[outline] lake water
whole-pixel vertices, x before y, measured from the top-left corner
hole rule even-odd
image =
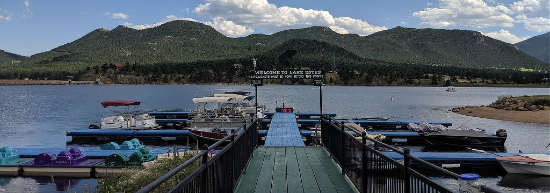
[[[65,131],[72,129],[86,129],[91,122],[96,122],[106,112],[100,105],[100,101],[115,99],[130,99],[142,101],[141,110],[188,110],[193,108],[192,98],[209,95],[216,89],[245,89],[253,91],[254,87],[239,85],[168,85],[163,86],[153,85],[91,85],[89,86],[0,86],[0,146],[23,147],[65,147]],[[464,116],[448,111],[451,107],[471,105],[488,105],[500,96],[512,96],[550,94],[550,89],[546,88],[457,88],[457,92],[450,93],[441,87],[375,87],[353,86],[328,86],[323,88],[324,113],[334,113],[343,118],[368,117],[386,117],[397,120],[447,121],[456,126],[483,128],[490,133],[502,128],[508,131],[506,146],[508,152],[549,152],[545,147],[550,141],[550,130],[549,125],[511,122]],[[299,112],[319,112],[319,88],[312,86],[273,86],[259,87],[259,103],[272,112],[277,103],[293,107]],[[86,189],[95,190],[95,179],[53,179],[13,178],[0,178],[0,192],[52,192],[60,187],[50,183],[54,181],[61,185],[71,183],[70,192],[81,192]],[[491,186],[496,186],[501,177],[483,179]],[[519,189],[511,189],[515,192],[519,191],[530,192],[535,190]]]

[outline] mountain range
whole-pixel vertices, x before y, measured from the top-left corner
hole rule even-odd
[[[547,32],[547,33],[533,37],[531,38],[515,44],[516,46],[526,53],[537,58],[542,61],[548,63],[550,63],[550,32]]]
[[[287,30],[269,35],[253,34],[245,37],[235,38],[226,37],[210,26],[195,22],[178,20],[169,22],[154,28],[140,30],[119,26],[112,30],[98,29],[91,32],[81,38],[43,53],[36,54],[30,57],[24,57],[0,51],[0,64],[13,64],[13,61],[22,61],[22,65],[44,66],[53,65],[77,65],[86,66],[107,63],[135,63],[140,64],[181,63],[257,57],[265,59],[262,63],[278,63],[283,54],[297,55],[295,61],[306,60],[338,61],[345,60],[361,61],[367,60],[391,63],[414,64],[442,66],[453,66],[483,69],[487,68],[510,69],[526,68],[546,71],[550,69],[548,62],[548,43],[545,51],[539,48],[545,46],[542,38],[548,39],[548,33],[513,45],[486,36],[479,32],[466,30],[420,29],[397,27],[365,36],[350,34],[339,34],[326,27],[315,27]],[[294,50],[295,54],[286,52]]]

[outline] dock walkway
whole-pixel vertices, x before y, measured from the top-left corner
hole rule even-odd
[[[267,147],[258,147],[254,152],[248,166],[241,176],[235,192],[240,193],[282,193],[293,192],[300,193],[327,192],[342,193],[355,192],[333,160],[330,158],[328,153],[322,147]]]
[[[275,113],[271,121],[266,140],[265,141],[265,146],[305,146],[300,133],[296,119],[296,115],[293,113]]]

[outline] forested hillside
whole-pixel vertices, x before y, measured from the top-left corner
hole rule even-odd
[[[26,59],[26,57],[11,53],[7,52],[3,50],[0,50],[0,64],[6,64],[4,65],[12,64],[16,64],[21,62],[21,61]]]
[[[519,49],[528,54],[539,59],[540,60],[546,62],[546,63],[550,63],[550,32],[547,32],[547,33],[537,36],[531,38],[515,44]]]
[[[244,82],[251,66],[246,66],[252,58],[257,58],[259,67],[267,69],[296,68],[320,68],[326,71],[334,71],[339,72],[332,77],[335,82],[365,84],[369,83],[390,84],[397,82],[414,82],[413,79],[438,79],[431,82],[438,83],[453,76],[458,76],[470,81],[513,83],[522,82],[536,83],[546,81],[546,72],[550,69],[550,65],[524,53],[513,45],[490,38],[478,32],[462,30],[418,29],[398,27],[365,36],[339,34],[326,27],[313,27],[281,31],[272,35],[254,34],[245,37],[235,38],[226,37],[208,25],[190,21],[172,21],[156,27],[142,30],[119,26],[112,30],[97,29],[79,39],[48,51],[28,57],[14,57],[21,61],[14,64],[12,59],[3,60],[0,52],[0,64],[8,67],[0,69],[0,79],[21,79],[25,78],[38,79],[91,79],[108,77],[109,81],[118,82],[132,81],[137,83],[158,82]],[[515,74],[519,69],[537,72],[534,76],[523,74],[520,79]],[[119,74],[127,78],[118,78]]]

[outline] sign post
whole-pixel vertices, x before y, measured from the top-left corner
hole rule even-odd
[[[257,107],[257,101],[258,95],[257,86],[262,85],[262,80],[276,79],[283,80],[313,80],[315,86],[319,86],[320,117],[324,116],[323,115],[322,88],[324,85],[324,75],[323,71],[319,70],[256,70],[256,60],[253,60],[254,71],[252,73],[249,78],[255,86],[256,98],[256,109]]]

